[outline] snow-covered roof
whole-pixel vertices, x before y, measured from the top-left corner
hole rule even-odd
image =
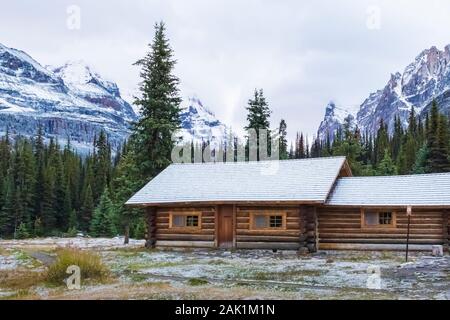
[[[326,204],[337,206],[435,206],[450,207],[450,173],[441,173],[437,174],[425,174],[411,175],[391,176],[338,178],[337,183]]]
[[[130,205],[142,205],[180,203],[223,202],[305,202],[324,203],[345,162],[345,157],[331,157],[325,158],[273,161],[191,164],[172,164],[152,180],[132,197],[126,204]]]

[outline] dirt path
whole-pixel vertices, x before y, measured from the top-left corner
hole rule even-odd
[[[29,252],[28,254],[33,258],[39,261],[46,266],[51,266],[49,265],[53,264],[56,259],[56,257],[43,252]]]

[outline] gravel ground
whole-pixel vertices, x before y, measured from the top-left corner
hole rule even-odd
[[[395,252],[329,251],[303,256],[294,251],[286,251],[242,250],[232,251],[210,250],[143,250],[144,241],[132,240],[128,246],[123,245],[123,238],[105,239],[75,238],[68,239],[47,238],[40,239],[9,241],[0,241],[0,299],[10,298],[31,299],[446,299],[450,299],[450,256],[433,257],[426,253],[413,252],[408,263],[404,263],[404,253]],[[111,281],[106,284],[82,284],[82,289],[71,291],[62,287],[56,288],[40,284],[18,290],[2,286],[1,277],[13,273],[24,275],[45,270],[54,258],[54,250],[59,247],[74,247],[98,252],[113,274]]]

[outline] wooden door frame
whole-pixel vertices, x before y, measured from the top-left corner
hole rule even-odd
[[[231,205],[216,205],[215,208],[215,239],[214,243],[216,248],[220,248],[219,238],[220,226],[219,228],[220,220],[220,210],[222,206],[229,206]],[[232,249],[236,248],[236,228],[237,230],[236,221],[236,203],[232,205],[232,238],[233,236],[232,243]]]

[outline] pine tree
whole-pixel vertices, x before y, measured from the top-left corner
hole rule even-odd
[[[85,195],[84,193],[83,203],[80,210],[80,218],[79,220],[80,226],[83,230],[87,230],[94,212],[94,203],[91,186],[89,184],[86,188]]]
[[[94,173],[95,177],[93,195],[94,199],[96,200],[99,198],[106,186],[109,186],[110,181],[111,177],[111,168],[112,164],[111,153],[111,149],[107,139],[105,131],[101,130],[98,138],[95,143],[95,149],[93,161],[94,161],[93,168]]]
[[[397,160],[400,153],[401,145],[402,145],[403,133],[404,135],[403,128],[401,122],[400,117],[396,115],[394,119],[394,131],[391,144],[391,151],[393,160],[395,161]],[[414,115],[413,117],[414,121],[415,121]],[[414,111],[413,110],[412,108],[412,114]],[[410,116],[410,120],[411,122],[411,118]]]
[[[3,187],[3,198],[2,202],[3,204],[0,210],[0,238],[7,237],[11,237],[15,230],[15,224],[14,201],[14,187],[13,178],[10,173],[5,180]]]
[[[389,148],[390,144],[389,143],[389,137],[387,124],[385,124],[383,119],[381,119],[380,122],[378,131],[376,136],[374,149],[374,159],[373,164],[376,166],[384,157],[386,148]]]
[[[244,129],[248,131],[252,129],[256,130],[256,146],[251,146],[256,148],[256,160],[259,161],[260,159],[260,130],[267,130],[267,138],[271,137],[270,136],[270,130],[269,132],[270,124],[269,119],[271,114],[271,110],[269,108],[263,93],[263,89],[255,89],[254,93],[254,97],[248,101],[248,105],[246,109],[248,113],[247,116],[247,125]],[[267,141],[268,148],[269,146]]]
[[[436,101],[433,101],[430,113],[427,135],[427,146],[428,150],[427,165],[427,172],[445,172],[450,171],[449,148],[449,141],[448,124],[445,116],[439,114],[438,107]]]
[[[124,154],[116,170],[116,176],[113,181],[114,201],[117,215],[119,216],[120,226],[123,230],[125,235],[125,243],[128,243],[130,232],[130,228],[133,224],[142,214],[141,210],[139,210],[125,206],[124,204],[139,187],[139,170],[136,166],[133,152],[130,151]]]
[[[93,236],[100,237],[110,237],[115,235],[116,231],[114,223],[114,207],[109,195],[108,189],[106,188],[101,197],[99,203],[94,212],[90,226],[90,232]]]
[[[25,239],[30,238],[31,235],[30,234],[26,223],[25,222],[21,222],[18,227],[15,234],[15,239]]]
[[[176,62],[173,58],[173,51],[170,46],[166,34],[164,22],[155,25],[155,35],[148,54],[136,63],[141,69],[142,82],[140,86],[141,98],[137,98],[134,103],[141,108],[141,117],[135,125],[131,141],[133,142],[136,155],[136,161],[140,168],[142,180],[146,181],[155,176],[170,163],[173,146],[172,135],[181,126],[179,117],[181,100],[178,95],[178,87],[179,79],[172,74]]]
[[[378,165],[377,170],[378,175],[396,175],[397,173],[397,169],[394,162],[389,153],[389,151],[386,147],[383,158]]]
[[[427,172],[427,167],[428,149],[426,145],[423,146],[423,147],[419,149],[416,155],[416,158],[412,171],[415,174],[423,174]]]
[[[362,169],[361,156],[361,142],[359,130],[357,127],[353,130],[351,124],[352,119],[349,117],[347,117],[344,122],[343,127],[343,132],[338,134],[343,134],[343,138],[336,139],[332,149],[332,154],[337,155],[346,156],[353,173],[357,175],[361,174]]]
[[[279,129],[279,150],[280,160],[284,160],[289,158],[289,154],[287,148],[287,125],[284,119],[283,118],[280,122]]]

